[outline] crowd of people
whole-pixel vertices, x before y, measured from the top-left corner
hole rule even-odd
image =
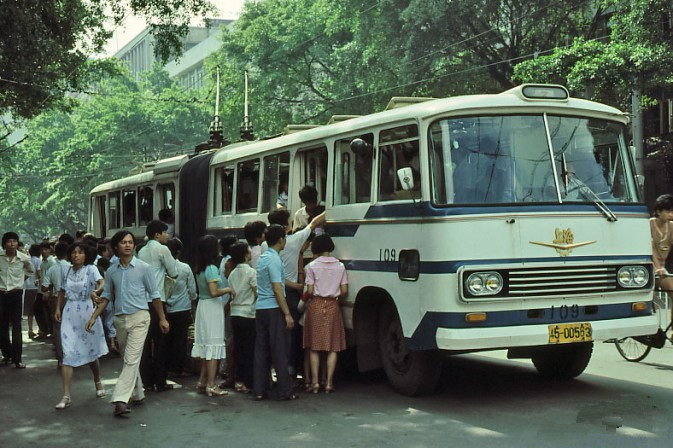
[[[168,376],[180,378],[193,375],[193,359],[201,363],[196,390],[214,398],[227,395],[229,389],[263,400],[271,396],[279,400],[296,400],[298,387],[310,393],[334,392],[334,372],[338,353],[347,347],[339,303],[349,293],[346,267],[331,255],[336,246],[322,228],[326,215],[319,203],[316,189],[306,185],[299,193],[304,206],[291,217],[284,201],[268,214],[268,223],[256,221],[246,224],[241,241],[233,233],[218,240],[213,234],[199,238],[192,267],[182,260],[183,245],[166,222],[156,218],[146,225],[146,239],[138,241],[130,231],[122,230],[105,240],[80,231],[74,238],[66,233],[56,241],[30,245],[29,254],[22,252],[17,233],[4,233],[0,255],[0,345],[3,364],[12,364],[20,370],[26,367],[22,358],[22,312],[27,318],[30,339],[52,338],[61,375],[63,395],[55,408],[61,411],[72,404],[71,385],[75,367],[88,365],[92,371],[96,397],[108,395],[101,381],[99,359],[109,353],[120,355],[123,365],[111,398],[115,417],[130,413],[132,404],[142,403],[148,390],[160,392],[173,390]],[[225,383],[217,384],[218,372],[226,377]],[[189,328],[194,329],[190,348]]]

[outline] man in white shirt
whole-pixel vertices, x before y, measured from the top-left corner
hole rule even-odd
[[[18,251],[19,236],[13,232],[6,232],[2,238],[2,251],[0,251],[0,347],[3,355],[2,364],[14,363],[16,368],[21,369],[27,367],[22,362],[22,325],[21,321],[22,301],[22,291],[25,280],[33,275],[34,267],[29,256]],[[10,322],[12,326],[12,338],[10,344],[9,331]]]
[[[178,276],[177,264],[166,244],[169,238],[167,224],[158,220],[153,220],[148,223],[146,231],[148,242],[138,253],[138,259],[150,265],[154,273],[156,286],[166,314],[165,279],[166,275],[174,279]],[[149,307],[151,322],[140,365],[140,373],[145,389],[153,389],[157,391],[166,391],[172,389],[172,385],[167,384],[167,340],[159,325],[159,316],[153,308]],[[148,302],[152,300],[149,296]]]
[[[315,187],[307,184],[299,190],[299,195],[300,199],[304,206],[296,211],[294,216],[292,228],[295,231],[308,225],[310,221],[310,216],[317,215],[316,210],[318,206],[318,193]]]
[[[285,248],[279,253],[285,269],[285,298],[295,323],[299,321],[299,315],[297,308],[300,298],[303,292],[304,284],[298,283],[299,265],[299,258],[302,247],[315,228],[324,223],[325,219],[325,211],[312,220],[306,227],[286,236]],[[296,326],[291,333],[288,354],[289,358],[288,362],[291,377],[296,375],[297,367],[302,365],[301,358],[302,353],[300,340],[302,335]],[[276,209],[269,213],[268,218],[270,225],[277,224],[282,226],[288,233],[291,229],[289,212],[285,209]],[[262,244],[264,251],[266,243]]]

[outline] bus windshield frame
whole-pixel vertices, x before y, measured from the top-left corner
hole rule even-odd
[[[433,204],[437,206],[468,205],[595,203],[597,199],[606,204],[638,203],[639,199],[634,170],[626,142],[624,124],[613,120],[545,113],[532,114],[502,114],[447,117],[436,120],[430,124],[427,135],[430,166],[431,194]]]

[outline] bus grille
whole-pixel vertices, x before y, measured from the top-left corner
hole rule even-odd
[[[619,266],[595,266],[565,266],[516,269],[508,272],[509,297],[548,296],[557,296],[580,295],[613,292],[618,289],[616,276]]]

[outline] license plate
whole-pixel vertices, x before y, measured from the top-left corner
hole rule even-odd
[[[571,343],[575,342],[592,341],[592,328],[590,323],[573,323],[571,324],[554,324],[548,326],[549,334],[549,343],[554,344]]]

